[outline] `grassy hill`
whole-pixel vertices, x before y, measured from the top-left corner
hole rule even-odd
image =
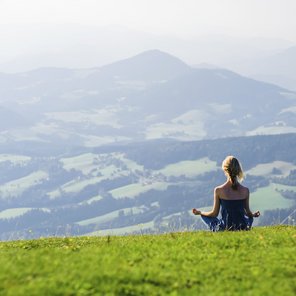
[[[249,232],[232,232],[214,233],[201,231],[197,232],[171,233],[163,235],[147,235],[115,237],[72,237],[19,241],[0,243],[0,295],[7,295],[286,295],[295,295],[296,289],[295,279],[296,275],[296,228],[285,226],[277,227],[258,227]]]

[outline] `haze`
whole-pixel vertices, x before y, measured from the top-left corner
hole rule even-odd
[[[296,42],[295,30],[296,26],[295,12],[296,8],[296,2],[292,0],[211,0],[204,1],[196,0],[127,0],[123,1],[113,0],[30,0],[25,1],[19,0],[5,0],[0,2],[0,24],[47,23],[59,24],[64,23],[74,23],[103,26],[116,24],[126,26],[133,29],[138,29],[156,33],[177,35],[182,37],[208,33],[222,33],[227,34],[268,37],[289,39]]]
[[[230,59],[234,63],[247,57],[266,55],[266,49],[272,52],[296,45],[296,19],[294,15],[296,8],[296,2],[292,0],[209,0],[205,1],[195,0],[127,0],[123,1],[115,0],[0,0],[0,36],[1,40],[0,61],[0,71],[8,72],[21,71],[47,66],[74,67],[88,67],[97,66],[136,54],[141,51],[156,48],[167,51],[178,56],[190,64],[208,63],[231,67]]]

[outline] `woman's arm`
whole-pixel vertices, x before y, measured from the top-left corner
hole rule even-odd
[[[193,214],[197,215],[201,215],[209,217],[217,217],[219,213],[220,206],[220,202],[218,192],[218,188],[215,188],[214,193],[214,202],[212,210],[207,212],[203,212],[199,210],[194,209],[192,210]]]
[[[249,190],[247,189],[248,190],[247,193],[247,198],[245,200],[245,204],[244,206],[246,215],[249,217],[259,217],[260,215],[260,213],[261,212],[257,211],[253,213],[250,209],[249,204]]]

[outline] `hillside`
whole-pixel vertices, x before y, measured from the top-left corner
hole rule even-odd
[[[224,69],[194,69],[176,57],[158,50],[150,50],[120,61],[98,68],[80,69],[42,68],[23,73],[7,74],[0,74],[0,107],[14,118],[21,114],[18,120],[6,120],[7,116],[0,119],[0,139],[2,143],[19,143],[25,141],[53,144],[57,142],[65,145],[95,147],[105,144],[168,138],[180,140],[197,140],[224,137],[295,132],[295,92],[270,84],[254,80]]]
[[[256,222],[260,225],[280,224],[294,209],[296,204],[296,188],[295,177],[296,167],[295,156],[296,134],[244,137],[187,142],[162,140],[104,146],[95,148],[73,147],[40,145],[20,145],[13,150],[2,145],[0,149],[0,218],[1,240],[43,237],[57,235],[62,236],[95,233],[93,234],[159,233],[172,230],[195,229],[202,229],[203,225],[191,215],[191,207],[208,207],[212,205],[213,197],[213,188],[224,181],[225,177],[220,167],[226,155],[234,154],[241,160],[246,176],[243,184],[249,187],[251,192],[251,209],[261,211],[262,215]]]
[[[296,288],[295,279],[296,273],[295,262],[296,258],[295,253],[296,231],[295,227],[259,227],[247,232],[223,232],[219,233],[201,232],[194,232],[172,233],[164,235],[148,235],[117,237],[104,237],[56,238],[0,243],[1,256],[0,287],[1,295],[150,295],[267,295],[290,296],[295,295]]]

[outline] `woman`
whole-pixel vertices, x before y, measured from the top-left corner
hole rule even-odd
[[[253,217],[260,217],[260,211],[251,212],[249,205],[249,189],[243,186],[239,183],[243,178],[243,172],[239,162],[234,156],[227,156],[222,164],[222,169],[224,170],[227,180],[225,183],[215,188],[214,193],[214,202],[213,209],[207,212],[203,212],[194,208],[192,211],[196,215],[201,215],[202,220],[209,226],[212,231],[231,230],[248,230],[251,228],[253,221]],[[221,204],[221,219],[216,218],[218,217],[220,206]]]

